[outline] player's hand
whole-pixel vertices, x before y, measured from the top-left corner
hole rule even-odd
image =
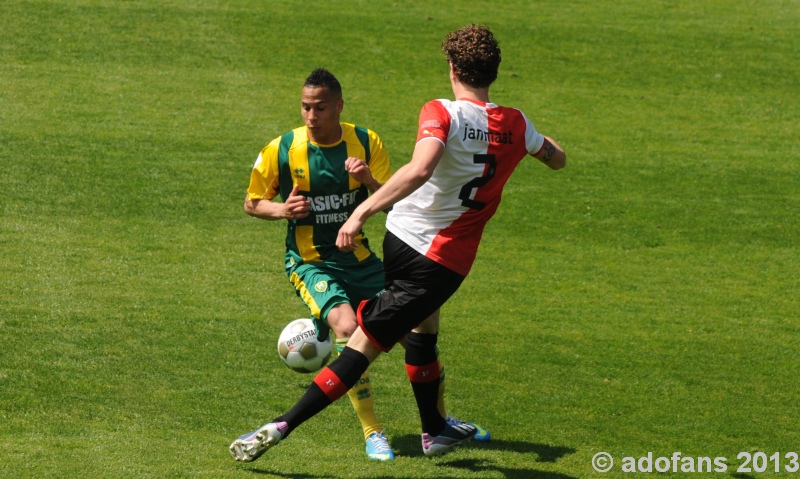
[[[283,203],[283,211],[285,219],[293,220],[305,218],[309,215],[311,207],[311,202],[304,196],[299,194],[299,185],[295,185],[292,191]]]
[[[345,162],[345,167],[348,173],[355,179],[368,187],[376,181],[373,176],[369,167],[366,162],[354,157],[348,157]]]
[[[359,235],[364,224],[364,221],[360,220],[358,215],[354,213],[342,226],[339,231],[336,242],[336,246],[343,252],[352,252],[356,250],[358,246],[355,240]]]

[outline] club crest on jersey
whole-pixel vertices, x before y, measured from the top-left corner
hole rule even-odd
[[[470,127],[469,124],[465,124],[462,141],[469,140],[475,140],[498,144],[513,144],[512,136],[513,132],[511,130],[504,132],[498,132],[487,129],[483,130]]]
[[[319,293],[323,293],[328,290],[328,285],[327,281],[319,281],[314,287],[315,291]]]

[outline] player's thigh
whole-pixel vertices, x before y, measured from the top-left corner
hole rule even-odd
[[[427,320],[423,329],[436,329],[438,322],[434,316],[439,309],[455,292],[463,281],[464,277],[420,254],[392,235],[387,232],[388,241],[384,240],[384,248],[386,276],[386,289],[377,297],[364,304],[361,310],[361,321],[371,339],[383,350],[388,350],[407,333]]]
[[[319,336],[323,339],[327,336],[328,323],[327,318],[330,311],[337,305],[350,303],[346,290],[338,279],[329,272],[313,264],[296,266],[290,273],[289,278],[297,293],[309,308],[312,318],[317,326]]]

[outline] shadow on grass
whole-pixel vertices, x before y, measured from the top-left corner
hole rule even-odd
[[[484,443],[473,441],[461,447],[491,450],[506,451],[527,454],[532,453],[538,455],[538,462],[544,462],[551,463],[555,462],[562,457],[577,451],[572,448],[546,445],[520,441],[512,441],[496,440],[495,439]],[[424,456],[421,448],[419,435],[405,435],[392,438],[392,445],[396,454],[412,457],[417,456]]]
[[[439,465],[453,468],[464,469],[473,472],[480,472],[489,471],[501,473],[505,479],[578,479],[576,477],[553,472],[545,471],[540,471],[530,468],[516,468],[506,467],[493,461],[472,459],[463,459],[450,462],[444,462]]]
[[[475,473],[489,471],[502,473],[504,479],[577,479],[576,477],[547,471],[540,471],[530,468],[516,468],[504,467],[491,461],[483,460],[460,460],[452,462],[439,464],[442,467],[455,468],[468,470]],[[344,479],[350,476],[332,476],[328,474],[321,475],[298,473],[287,473],[262,469],[252,469],[248,471],[255,474],[267,475],[283,479]],[[375,476],[371,479],[409,479],[416,476],[394,475],[382,475]]]
[[[506,479],[576,479],[575,477],[548,471],[540,471],[533,468],[517,468],[507,467],[495,461],[484,459],[468,459],[446,460],[446,455],[442,461],[437,463],[437,467],[444,468],[462,469],[476,473],[483,472],[498,472]],[[494,440],[486,443],[473,442],[460,447],[465,448],[483,449],[514,452],[524,454],[534,454],[538,457],[530,462],[553,463],[565,456],[577,452],[573,448],[516,441]],[[395,453],[399,456],[414,457],[423,455],[419,442],[419,435],[405,435],[393,438],[392,443]],[[337,476],[308,474],[300,473],[296,474],[279,472],[266,469],[249,469],[252,473],[275,476],[284,479],[331,479]],[[380,475],[372,479],[406,479],[410,476],[400,475]]]

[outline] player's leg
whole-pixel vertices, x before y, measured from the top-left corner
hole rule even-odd
[[[455,292],[463,281],[464,277],[422,255],[388,231],[384,238],[386,290],[374,299],[361,304],[358,313],[358,319],[362,329],[377,344],[393,344],[406,334],[406,367],[418,407],[423,430],[422,441],[425,454],[441,454],[453,446],[470,439],[476,432],[475,427],[466,423],[450,426],[437,409],[440,372],[436,349],[438,330],[438,310]]]
[[[346,355],[343,350],[337,359],[316,376],[324,387],[333,382],[337,384],[334,390],[325,392],[323,388],[310,386],[306,393],[288,413],[263,426],[257,430],[239,437],[230,447],[231,453],[236,460],[247,462],[255,460],[269,447],[288,435],[295,427],[314,415],[346,392],[365,375],[369,377],[367,371],[368,364],[351,353]],[[332,329],[337,338],[349,338],[357,326],[353,311],[343,285],[332,275],[336,273],[314,264],[291,266],[287,274],[297,293],[307,305],[317,328],[319,339],[325,339]],[[367,404],[358,402],[353,404],[361,421],[372,426],[378,423],[370,400]],[[379,447],[381,459],[388,458],[385,448]],[[351,371],[358,371],[358,376],[353,380]],[[332,378],[322,375],[328,370]]]
[[[491,435],[488,430],[474,423],[463,421],[449,414],[446,406],[445,395],[447,388],[447,384],[445,367],[440,355],[439,347],[437,345],[436,352],[439,364],[439,384],[437,394],[437,409],[442,417],[443,416],[448,424],[455,426],[461,423],[466,423],[474,427],[477,431],[474,437],[475,441],[486,442],[491,440]],[[407,346],[405,337],[399,342],[405,349]]]
[[[374,254],[355,265],[328,265],[332,270],[336,269],[332,273],[345,289],[351,305],[344,305],[335,309],[344,315],[346,326],[354,331],[357,327],[355,312],[352,307],[357,307],[361,301],[373,298],[383,290],[385,277],[381,260]],[[394,458],[394,453],[389,445],[388,439],[375,414],[372,377],[368,369],[356,385],[348,392],[348,396],[360,420],[364,434],[367,455],[369,459],[380,460],[390,460]],[[342,352],[352,332],[346,336],[337,335],[337,351]],[[338,320],[331,316],[333,309],[327,318],[331,324]]]
[[[348,396],[361,424],[366,439],[371,434],[382,430],[374,411],[374,404],[370,373],[367,369],[354,387],[348,391]],[[342,353],[357,326],[354,312],[349,303],[343,303],[334,307],[328,314],[328,323],[331,327],[336,337],[335,343],[337,355]]]
[[[387,437],[375,414],[371,375],[368,368],[362,375],[357,383],[348,391],[347,395],[360,422],[364,435],[366,451],[368,458],[376,460],[394,460],[394,453],[389,445]],[[336,336],[335,342],[337,355],[343,352],[357,326],[355,313],[349,303],[342,303],[333,307],[327,314],[327,321]]]
[[[240,437],[232,443],[229,449],[235,460],[243,462],[251,462],[257,459],[269,448],[277,444],[301,424],[317,414],[344,395],[355,384],[372,361],[379,355],[380,351],[367,340],[358,340],[364,336],[358,329],[351,339],[354,347],[349,346],[329,365],[320,371],[304,394],[290,410],[256,430]]]
[[[438,395],[440,384],[440,370],[436,348],[438,333],[439,314],[438,309],[420,325],[409,333],[406,338],[406,350],[405,354],[406,370],[412,387],[419,411],[423,432],[435,435],[439,434],[446,426],[445,416],[438,411]]]
[[[478,430],[471,423],[446,421],[445,415],[440,413],[437,400],[440,383],[440,369],[436,344],[438,337],[438,310],[407,336],[406,367],[418,407],[423,429],[422,442],[424,455],[441,455],[451,448],[472,439]]]

